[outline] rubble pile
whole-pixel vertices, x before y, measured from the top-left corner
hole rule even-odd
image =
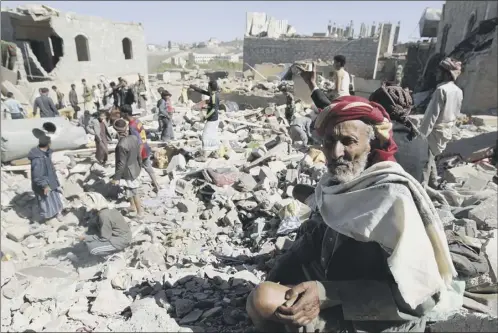
[[[166,147],[153,146],[156,172],[161,189],[155,194],[146,172],[141,174],[142,187],[138,190],[146,213],[141,219],[125,214],[133,235],[132,244],[122,252],[106,258],[91,256],[84,243],[78,240],[95,218],[78,205],[77,195],[86,191],[101,192],[116,208],[125,210],[128,206],[110,179],[114,172],[114,155],[109,156],[110,166],[103,167],[95,163],[92,150],[58,151],[53,157],[66,202],[63,222],[51,221],[41,225],[28,173],[29,169],[12,171],[4,167],[1,176],[2,195],[1,238],[1,331],[17,332],[27,330],[73,332],[80,329],[88,331],[193,332],[251,332],[255,330],[245,310],[246,299],[250,291],[263,280],[278,256],[286,251],[295,240],[297,228],[309,218],[310,208],[293,198],[293,189],[296,184],[315,185],[326,170],[325,159],[320,150],[292,144],[283,121],[283,106],[220,113],[219,135],[223,145],[214,157],[199,162],[200,140],[204,124],[192,101],[177,105],[174,120],[175,140]],[[445,182],[443,188],[431,194],[447,229],[473,240],[489,264],[489,272],[466,282],[468,291],[497,291],[497,186],[492,180],[497,170],[490,160],[490,155],[470,159],[448,152],[440,164]],[[456,324],[477,319],[475,327],[467,322],[467,330],[484,330],[496,322],[496,309],[490,305],[466,307],[457,316],[434,325],[434,329],[457,328]],[[460,125],[454,145],[459,145],[459,152],[464,152],[467,140],[491,133],[496,136],[497,126],[485,121]],[[152,140],[158,124],[154,114],[140,118]],[[279,88],[261,84],[261,89],[273,93]],[[300,108],[299,113],[311,112]]]

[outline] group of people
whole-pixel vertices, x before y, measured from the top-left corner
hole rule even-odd
[[[108,110],[112,109],[118,113],[120,107],[126,104],[130,105],[137,104],[137,108],[146,110],[147,94],[147,90],[143,75],[139,74],[137,82],[133,85],[129,85],[126,79],[119,77],[117,85],[114,81],[107,84],[103,78],[99,83],[90,87],[87,83],[85,78],[81,80],[82,88],[81,97],[76,90],[76,84],[72,84],[69,92],[67,101],[64,94],[54,85],[52,89],[56,96],[56,103],[49,95],[49,90],[46,86],[39,89],[39,96],[35,99],[33,107],[33,118],[39,114],[40,117],[55,117],[60,116],[60,110],[70,106],[74,112],[72,118],[78,119],[78,113],[81,109],[81,103],[84,111],[90,113],[97,112],[103,109]],[[13,93],[8,92],[4,107],[4,118],[17,119],[27,118],[28,114],[20,102],[16,100]]]
[[[460,111],[463,96],[455,81],[461,71],[461,63],[447,57],[439,65],[439,83],[420,126],[416,127],[407,117],[413,104],[410,94],[399,86],[384,84],[367,99],[355,96],[344,95],[330,101],[316,85],[316,71],[302,71],[301,75],[308,85],[315,105],[320,110],[310,129],[322,142],[322,149],[327,161],[327,172],[314,188],[304,185],[295,185],[293,196],[313,209],[309,220],[303,223],[291,248],[277,260],[266,280],[253,290],[247,299],[247,311],[254,324],[262,331],[340,332],[344,331],[391,332],[424,332],[427,316],[439,302],[458,274],[453,264],[442,223],[426,190],[435,180],[425,174],[434,174],[435,160],[451,138],[451,129]]]

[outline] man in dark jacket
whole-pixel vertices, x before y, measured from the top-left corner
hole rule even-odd
[[[87,234],[80,237],[80,240],[85,241],[90,253],[93,255],[105,256],[122,250],[129,246],[132,238],[132,234],[129,226],[119,211],[110,207],[107,201],[100,193],[90,192],[79,196],[81,203],[88,211],[97,213],[97,234]]]
[[[138,189],[140,185],[139,175],[140,175],[142,165],[142,161],[139,142],[137,137],[129,133],[129,128],[127,123],[124,119],[119,119],[114,122],[114,129],[118,132],[119,140],[115,152],[115,157],[116,161],[115,168],[115,174],[112,182],[119,185],[124,188],[126,192],[126,196],[130,203],[131,211],[135,211],[140,218],[143,213],[140,199],[138,195]]]
[[[51,117],[55,117],[60,116],[58,111],[52,99],[48,96],[49,90],[48,88],[41,88],[40,91],[41,95],[35,99],[33,110],[33,115],[36,116],[39,108],[40,110],[40,117],[42,118]]]
[[[39,205],[41,218],[45,221],[49,220],[55,217],[60,221],[62,220],[62,216],[63,204],[61,198],[61,193],[60,184],[53,164],[51,159],[52,155],[52,150],[50,149],[51,139],[47,136],[43,136],[39,138],[39,145],[36,147],[31,149],[28,155],[28,158],[31,163],[31,179],[32,189]]]
[[[75,84],[71,84],[71,89],[69,93],[69,100],[70,104],[76,112],[79,110],[80,109],[78,105],[78,98],[77,93],[75,89],[76,88]],[[76,117],[76,113],[75,114],[75,119]]]

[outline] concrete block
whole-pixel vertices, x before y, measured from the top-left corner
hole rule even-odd
[[[497,203],[498,199],[497,196],[492,196],[486,200],[473,209],[469,213],[469,219],[475,220],[477,225],[478,229],[483,230],[491,230],[497,228]]]
[[[437,322],[429,326],[432,333],[441,332],[439,333],[456,332],[464,333],[467,332],[482,333],[491,332],[495,332],[498,327],[498,318],[478,313],[468,313],[462,310],[462,313],[458,313],[452,316],[448,320]]]
[[[492,179],[494,175],[494,173],[490,171],[480,170],[476,167],[471,165],[464,165],[462,166],[456,167],[445,171],[444,178],[447,182],[453,183],[464,182],[465,187],[476,191],[482,190]]]

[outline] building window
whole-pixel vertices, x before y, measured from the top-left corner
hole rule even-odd
[[[476,20],[476,15],[474,12],[469,19],[467,25],[466,29],[466,33],[464,37],[467,38],[474,29],[475,28]]]
[[[89,49],[88,44],[88,40],[84,35],[79,35],[75,37],[75,41],[76,47],[77,57],[78,61],[90,61]]]
[[[446,24],[443,30],[442,36],[441,40],[440,51],[441,54],[445,54],[446,47],[448,36],[449,31],[451,26],[448,24]]]
[[[122,41],[122,46],[125,59],[131,59],[133,58],[132,49],[132,43],[130,39],[128,38],[124,38]]]

